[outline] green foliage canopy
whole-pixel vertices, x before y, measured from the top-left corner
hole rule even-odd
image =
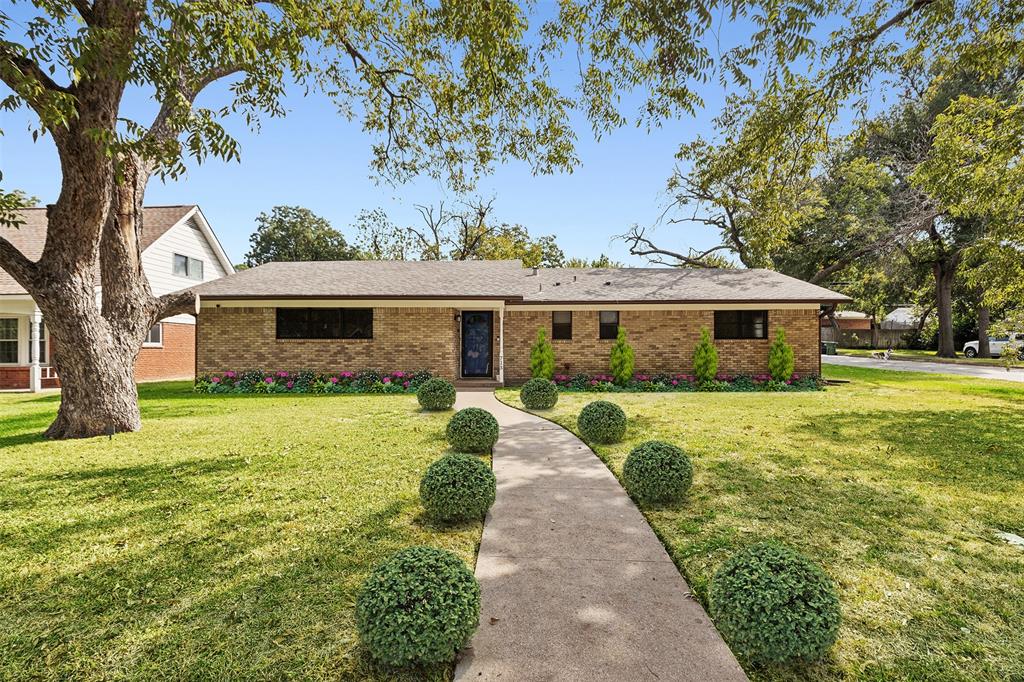
[[[273,261],[309,261],[352,260],[358,256],[357,250],[348,245],[343,235],[332,227],[329,221],[315,214],[310,209],[294,206],[275,206],[270,214],[262,213],[256,218],[257,228],[250,238],[250,249],[245,258],[245,263],[249,268]]]

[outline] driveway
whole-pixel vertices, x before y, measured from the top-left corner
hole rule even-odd
[[[851,356],[821,355],[822,363],[877,369],[931,373],[962,376],[983,379],[991,379],[1024,383],[1024,369],[1013,369],[1007,372],[1005,368],[981,365],[975,366],[947,363],[897,360],[880,360]]]
[[[560,426],[500,403],[491,392],[459,392],[456,407],[478,406],[492,412],[501,426],[500,438],[493,452],[493,466],[497,481],[497,499],[486,519],[475,571],[482,590],[480,626],[456,667],[456,681],[643,681],[743,681],[746,676],[649,525],[610,471],[582,441]]]

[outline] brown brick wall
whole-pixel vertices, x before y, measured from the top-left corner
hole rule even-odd
[[[136,360],[135,377],[137,382],[158,381],[194,378],[195,360],[195,325],[164,322],[162,326],[162,347],[142,347]]]
[[[713,334],[714,316],[713,310],[622,310],[619,323],[626,329],[636,357],[636,371],[642,373],[669,372],[687,373],[692,371],[692,351],[699,339],[701,327],[707,327]],[[719,371],[728,374],[744,373],[758,374],[767,372],[768,349],[779,324],[785,328],[787,341],[794,347],[797,374],[820,373],[819,326],[816,309],[801,310],[769,310],[769,338],[762,340],[718,340]],[[573,340],[552,340],[557,373],[604,373],[609,371],[609,356],[614,340],[599,340],[599,311],[573,311]],[[505,314],[505,380],[512,384],[530,378],[529,355],[538,327],[544,327],[551,338],[551,311],[508,310]]]
[[[454,378],[459,367],[459,328],[454,318],[457,311],[451,308],[393,308],[379,307],[374,309],[373,340],[276,340],[276,313],[274,308],[206,308],[198,316],[198,357],[197,370],[199,374],[232,370],[261,369],[269,371],[294,371],[306,369],[317,371],[356,371],[372,368],[388,371],[426,369],[439,376]]]

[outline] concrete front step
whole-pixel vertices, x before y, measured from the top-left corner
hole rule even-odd
[[[503,386],[503,382],[491,379],[461,379],[454,382],[456,389],[460,391],[492,391]]]

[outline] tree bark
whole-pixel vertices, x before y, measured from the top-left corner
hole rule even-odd
[[[945,258],[934,261],[933,266],[933,271],[936,287],[936,303],[939,331],[937,356],[951,358],[956,356],[953,334],[952,309],[952,290],[958,262],[958,258]]]
[[[978,356],[984,358],[991,357],[991,349],[989,341],[990,311],[987,306],[982,305],[978,307],[977,315],[979,347],[978,352]]]

